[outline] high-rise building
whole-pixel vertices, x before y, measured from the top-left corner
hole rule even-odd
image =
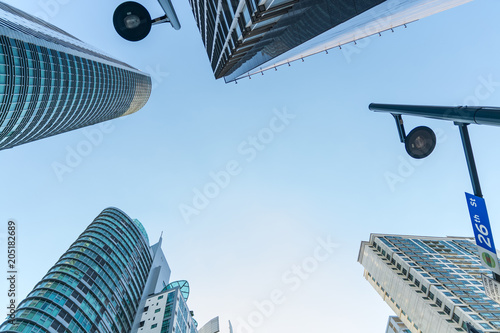
[[[0,326],[0,332],[98,333],[169,333],[174,332],[197,333],[196,324],[186,304],[189,293],[189,284],[185,281],[169,282],[171,271],[161,249],[162,239],[151,247],[145,229],[137,219],[133,220],[116,207],[103,210],[18,306],[13,319],[10,318]]]
[[[197,323],[193,318],[192,312],[190,312],[186,303],[189,295],[189,284],[185,281],[175,281],[164,287],[161,292],[151,295],[146,299],[140,320],[137,333],[172,333],[176,332],[197,333]]]
[[[145,105],[151,93],[151,79],[148,75],[122,62],[112,58],[56,27],[4,3],[0,3],[0,150],[5,149],[36,140],[134,113]]]
[[[486,295],[482,283],[482,274],[491,276],[491,272],[483,267],[477,253],[476,246],[473,238],[455,237],[433,237],[372,234],[369,242],[361,242],[358,260],[364,267],[364,276],[404,324],[411,333],[446,333],[467,332],[467,322],[480,332],[491,333],[500,331],[500,305]]]
[[[217,316],[218,317],[213,318],[202,327],[200,328],[199,333],[216,333],[220,332],[220,328],[219,317]]]
[[[224,77],[227,82],[235,80],[244,76],[251,75],[336,47],[388,30],[410,23],[427,16],[467,2],[472,0],[244,0],[190,0],[191,7],[212,67],[213,72],[216,78]]]
[[[386,333],[411,333],[411,332],[401,320],[399,317],[394,316],[390,316],[388,320],[387,329],[386,328]]]
[[[216,333],[223,332],[233,333],[233,330],[232,325],[230,321],[228,321],[228,330],[225,330],[221,331],[220,327],[219,316],[217,316],[209,321],[203,326],[198,330],[198,333]]]

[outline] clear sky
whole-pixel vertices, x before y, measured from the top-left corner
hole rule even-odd
[[[154,26],[149,38],[135,44],[121,40],[112,27],[112,13],[121,0],[10,0],[5,1],[31,14],[46,15],[50,22],[121,60],[153,74],[154,89],[147,105],[136,114],[112,121],[103,128],[96,125],[0,152],[0,215],[5,235],[7,219],[15,218],[19,226],[19,303],[103,208],[114,205],[142,222],[154,242],[163,230],[163,248],[172,270],[172,279],[189,279],[192,291],[188,303],[200,325],[217,315],[231,319],[236,329],[244,321],[256,326],[239,333],[304,332],[384,332],[390,310],[362,276],[363,268],[356,261],[361,240],[368,240],[370,233],[473,236],[464,194],[472,191],[458,130],[451,122],[405,117],[406,130],[425,124],[438,131],[439,142],[432,156],[412,166],[399,140],[393,118],[387,114],[377,114],[367,110],[370,102],[440,105],[500,105],[499,30],[500,1],[478,0],[370,39],[353,47],[321,54],[237,84],[214,80],[188,1],[173,1],[183,28],[177,32],[167,25]],[[470,126],[470,133],[493,231],[500,245],[500,199],[499,154],[500,130],[494,127]],[[72,160],[69,152],[86,144],[90,132],[96,141],[88,155]],[[198,191],[209,191],[211,198],[197,201],[198,210],[182,215]],[[53,171],[55,163],[65,164],[70,157],[72,171],[62,174]],[[155,0],[140,1],[158,17],[162,12]],[[2,305],[7,302],[5,279],[0,282]],[[1,267],[6,267],[5,250],[0,250]],[[210,184],[217,173],[220,177],[218,189]],[[388,175],[400,177],[396,183],[387,182]],[[334,243],[324,249],[319,247],[323,243]],[[252,139],[261,136],[254,147]]]

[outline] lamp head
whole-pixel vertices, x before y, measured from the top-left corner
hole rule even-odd
[[[151,30],[152,22],[151,16],[145,7],[136,2],[129,1],[123,3],[116,8],[113,17],[113,24],[118,34],[125,39],[131,41],[137,41],[141,40],[147,36]]]
[[[434,132],[428,127],[424,126],[420,126],[415,128],[406,136],[405,141],[405,147],[408,154],[412,157],[416,159],[421,159],[426,157],[430,155],[434,149],[436,145],[436,137]]]

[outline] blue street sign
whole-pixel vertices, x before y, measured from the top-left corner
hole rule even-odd
[[[491,230],[490,224],[484,199],[468,193],[465,193],[468,207],[476,242],[481,260],[484,266],[500,275],[500,268],[498,264],[498,260]]]

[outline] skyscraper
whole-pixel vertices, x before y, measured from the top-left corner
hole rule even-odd
[[[133,220],[118,208],[107,208],[102,211],[18,306],[14,318],[3,323],[0,327],[0,332],[24,332],[77,333],[82,332],[95,333],[137,332],[144,333],[154,332],[163,333],[178,332],[197,333],[196,324],[186,304],[189,293],[189,284],[185,281],[169,282],[171,271],[161,249],[161,236],[158,243],[150,247],[148,236],[139,220]]]
[[[6,4],[0,2],[0,150],[10,148],[22,144],[54,135],[134,113],[145,105],[151,93],[151,80],[149,76],[130,66],[106,55],[62,30],[50,24]]]
[[[224,77],[227,83],[243,76],[255,74],[326,50],[346,44],[377,33],[397,27],[472,0],[248,0],[244,1],[230,0],[190,0],[191,7],[216,79]]]
[[[431,237],[372,234],[369,242],[361,242],[358,260],[364,267],[364,276],[399,318],[409,331],[413,333],[451,333],[467,331],[467,322],[482,332],[500,332],[500,305],[486,295],[482,285],[482,274],[491,275],[491,272],[484,268],[479,259],[473,238],[453,237]]]
[[[390,316],[388,320],[387,329],[386,328],[386,333],[411,333],[411,332],[401,320],[399,317],[395,316]]]

